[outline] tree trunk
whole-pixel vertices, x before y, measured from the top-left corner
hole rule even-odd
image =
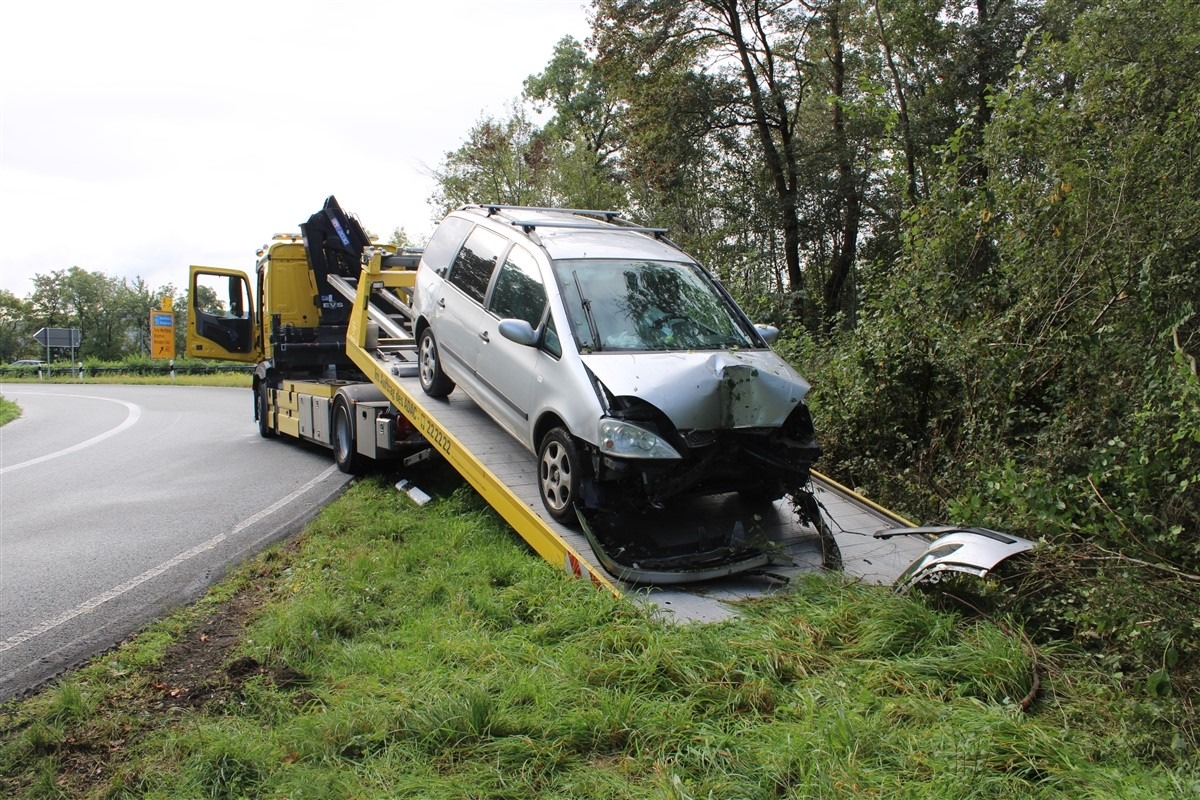
[[[823,294],[823,327],[827,332],[831,331],[838,312],[847,310],[844,297],[857,254],[857,244],[861,211],[861,200],[856,184],[851,149],[847,134],[844,108],[845,96],[845,76],[844,47],[841,24],[842,3],[838,0],[830,5],[828,13],[833,84],[833,128],[835,144],[841,225],[839,242],[835,243]]]
[[[775,192],[780,223],[784,238],[784,257],[790,288],[796,298],[791,309],[799,318],[804,319],[803,291],[805,287],[800,258],[800,225],[796,200],[797,172],[790,120],[787,110],[787,100],[777,88],[771,84],[771,75],[766,76],[779,139],[778,146],[773,134],[772,117],[741,23],[737,0],[725,0],[719,6],[726,19],[731,38],[737,50],[752,110],[754,125],[762,148],[764,160]],[[769,62],[774,57],[766,40],[759,43],[764,58]]]

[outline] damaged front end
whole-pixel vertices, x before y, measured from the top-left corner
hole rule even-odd
[[[808,484],[811,466],[821,456],[810,413],[803,401],[809,384],[770,351],[724,352],[711,353],[614,355],[587,358],[588,371],[605,412],[593,454],[594,497],[584,499],[588,509],[619,509],[632,511],[663,508],[674,499],[731,492],[759,500],[775,500]],[[656,449],[646,442],[641,452],[625,448],[606,433],[606,427],[643,433]]]
[[[704,430],[677,430],[663,414],[638,398],[617,398],[612,412],[614,418],[633,423],[649,431],[669,445],[678,457],[667,459],[633,459],[608,455],[603,443],[592,451],[592,472],[594,479],[591,496],[585,496],[585,508],[619,510],[626,512],[664,509],[671,501],[723,493],[737,493],[751,501],[773,501],[808,484],[812,465],[821,453],[807,406],[799,405],[779,428],[755,428]]]
[[[638,583],[679,583],[722,577],[762,567],[770,562],[772,545],[756,533],[756,514],[785,495],[804,499],[811,491],[811,467],[821,453],[809,409],[801,402],[807,383],[774,378],[756,389],[759,372],[755,366],[710,358],[705,367],[716,380],[689,393],[654,391],[615,395],[597,380],[607,413],[600,425],[599,443],[585,448],[590,457],[590,478],[581,489],[580,519],[585,532],[606,569],[626,581]],[[637,440],[643,452],[658,457],[628,457],[629,443],[613,439],[618,436]],[[676,413],[668,414],[650,400],[656,399]]]

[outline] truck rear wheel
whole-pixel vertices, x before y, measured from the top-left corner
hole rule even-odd
[[[342,472],[349,474],[360,474],[366,469],[369,460],[358,452],[356,442],[354,417],[346,400],[339,397],[335,402],[332,429],[335,459],[338,467]]]

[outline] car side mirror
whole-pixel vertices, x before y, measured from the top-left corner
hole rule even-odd
[[[516,319],[503,319],[498,324],[498,330],[503,337],[518,344],[531,347],[536,347],[538,343],[538,334],[527,321]]]
[[[779,329],[771,325],[756,323],[754,326],[760,335],[768,345],[772,345],[777,341],[780,332]]]

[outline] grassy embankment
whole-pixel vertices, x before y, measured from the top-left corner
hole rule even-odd
[[[4,425],[20,416],[21,412],[20,407],[15,403],[0,395],[0,426]]]
[[[159,624],[38,696],[0,709],[0,795],[15,797],[124,797],[719,798],[1168,798],[1200,795],[1200,772],[1154,700],[1126,696],[1114,679],[1068,648],[1031,649],[1013,625],[974,620],[833,576],[813,576],[785,595],[748,605],[740,619],[718,624],[677,626],[656,619],[645,608],[575,581],[534,556],[473,493],[427,476],[422,481],[443,500],[415,509],[382,478],[360,482],[324,511],[298,540],[262,555],[196,605]],[[1029,710],[1021,710],[1037,674],[1041,681]]]

